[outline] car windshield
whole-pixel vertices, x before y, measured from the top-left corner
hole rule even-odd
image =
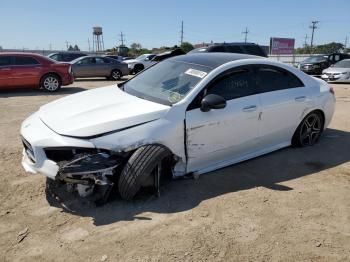
[[[327,56],[323,56],[323,55],[321,56],[312,56],[304,60],[304,62],[310,62],[312,63],[317,62],[326,61],[328,57]]]
[[[343,60],[341,61],[340,61],[334,64],[333,67],[338,68],[350,68],[350,60]]]
[[[129,93],[138,97],[155,102],[167,105],[171,105],[176,103],[183,99],[196,85],[196,84],[210,72],[212,68],[204,66],[198,65],[175,61],[163,61],[151,67],[142,73],[133,78],[124,84],[123,88],[125,92]]]
[[[146,57],[150,55],[144,54],[142,55],[141,55],[138,57],[134,59],[138,60],[142,60],[146,58],[148,58]]]

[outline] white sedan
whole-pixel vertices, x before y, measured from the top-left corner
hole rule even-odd
[[[338,62],[334,64],[330,67],[324,70],[323,71],[321,77],[323,80],[327,81],[346,82],[350,82],[350,59],[346,59]]]
[[[53,180],[71,184],[83,195],[99,191],[101,186],[109,189],[115,185],[123,199],[132,199],[142,187],[154,186],[159,193],[160,179],[168,174],[177,177],[193,174],[202,174],[271,152],[287,146],[311,146],[317,142],[322,132],[329,124],[333,116],[335,101],[333,89],[324,81],[308,76],[299,70],[284,64],[249,55],[222,53],[206,53],[204,54],[189,54],[168,59],[153,66],[123,84],[94,89],[65,97],[43,106],[35,113],[23,122],[21,132],[24,147],[22,166],[29,172],[42,174]]]

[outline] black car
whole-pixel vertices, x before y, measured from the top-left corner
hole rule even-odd
[[[304,72],[308,74],[314,75],[318,75],[322,74],[322,71],[327,68],[331,66],[331,65],[344,59],[349,59],[350,55],[349,54],[337,53],[332,53],[334,54],[324,55],[317,55],[311,56],[309,57],[299,64],[299,69]]]
[[[87,54],[79,52],[61,52],[57,53],[53,53],[47,56],[50,58],[57,61],[64,62],[69,62],[73,60],[83,56],[87,56]]]
[[[152,61],[159,62],[164,60],[168,58],[180,55],[186,54],[181,48],[177,48],[175,49],[161,53],[155,56],[152,60]]]
[[[265,57],[267,57],[267,55],[261,46],[258,45],[253,43],[224,43],[220,44],[216,44],[205,47],[195,49],[189,52],[190,53],[219,52],[238,53],[243,54],[247,54]]]

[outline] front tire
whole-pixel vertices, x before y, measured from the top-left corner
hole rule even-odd
[[[324,125],[324,120],[323,116],[320,112],[316,111],[313,111],[306,116],[299,125],[293,136],[292,141],[292,146],[297,147],[301,147],[312,146],[316,143],[317,143],[323,131]]]
[[[144,146],[136,150],[130,158],[123,169],[119,179],[118,186],[119,192],[122,199],[127,200],[132,200],[137,193],[140,189],[147,181],[154,172],[159,166],[163,160],[171,155],[171,152],[166,148],[162,146],[158,145],[147,145],[149,146]]]
[[[58,91],[61,87],[61,82],[60,78],[56,75],[52,74],[48,74],[43,77],[41,81],[41,87],[42,87],[44,91],[49,92],[54,92]]]

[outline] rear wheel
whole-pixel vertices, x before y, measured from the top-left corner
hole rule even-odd
[[[110,77],[109,78],[113,80],[120,80],[122,76],[122,74],[120,70],[116,69],[114,69],[111,73]]]
[[[151,180],[152,184],[159,187],[159,182],[162,166],[162,162],[172,154],[167,148],[157,145],[147,145],[149,146],[144,146],[136,150],[130,158],[123,169],[118,183],[118,187],[120,195],[123,199],[128,200],[133,199],[141,187],[150,185],[149,181]]]
[[[324,121],[322,114],[319,112],[316,111],[309,113],[303,120],[300,124],[295,132],[292,139],[292,145],[295,146],[301,147],[310,146],[314,145],[319,139],[323,131]]]
[[[54,92],[58,91],[61,87],[61,82],[60,78],[56,75],[52,74],[48,74],[43,77],[41,81],[41,86],[45,91],[50,92]]]

